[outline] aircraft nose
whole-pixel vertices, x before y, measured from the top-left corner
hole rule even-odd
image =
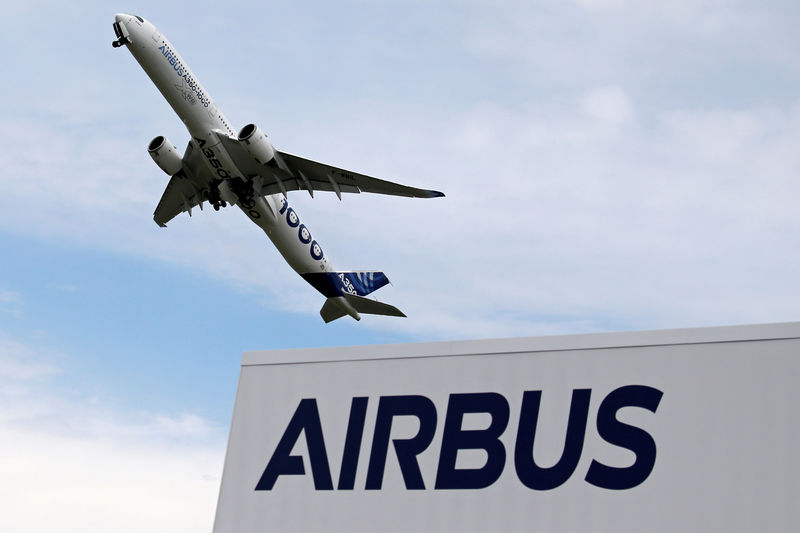
[[[112,42],[112,47],[117,48],[130,43],[132,42],[131,37],[131,30],[134,28],[128,26],[136,26],[130,24],[131,16],[123,13],[115,14],[115,21],[113,27],[117,40]]]

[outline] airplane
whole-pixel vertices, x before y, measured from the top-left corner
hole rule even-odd
[[[442,192],[412,187],[371,177],[276,150],[259,127],[253,123],[245,125],[237,134],[173,46],[153,24],[138,15],[116,14],[113,28],[117,38],[112,44],[115,49],[125,45],[185,125],[191,137],[183,154],[164,136],[159,135],[150,142],[147,149],[153,161],[171,178],[154,212],[154,221],[161,227],[178,215],[208,203],[216,211],[229,205],[238,207],[247,217],[264,231],[290,266],[326,298],[320,313],[326,323],[348,315],[356,320],[361,320],[360,313],[404,317],[403,312],[391,305],[365,297],[390,282],[385,274],[378,271],[336,271],[318,243],[288,201],[288,191],[305,190],[313,197],[316,191],[334,192],[341,201],[343,193],[372,193],[419,198],[444,197]]]

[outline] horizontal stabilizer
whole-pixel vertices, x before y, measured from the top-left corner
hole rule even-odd
[[[336,298],[327,298],[322,308],[319,312],[325,323],[329,323],[348,314],[344,307],[340,305],[337,305]],[[360,320],[359,316],[356,320]]]
[[[389,316],[406,317],[404,313],[392,305],[367,298],[350,294],[342,296],[328,298],[321,309],[320,314],[325,322],[328,323],[349,314],[356,320],[360,320],[360,313]]]

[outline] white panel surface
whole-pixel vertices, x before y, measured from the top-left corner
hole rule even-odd
[[[683,529],[727,531],[789,531],[800,522],[800,462],[797,457],[800,360],[800,323],[685,330],[261,352],[244,354],[215,524],[214,532],[287,531],[439,531],[674,531]],[[484,489],[435,489],[449,398],[456,394],[496,392],[509,405],[509,421],[499,439],[505,451],[504,468],[496,481]],[[662,393],[655,412],[641,407],[624,407],[615,412],[620,422],[650,436],[656,447],[655,463],[643,483],[617,491],[596,486],[585,480],[593,460],[621,469],[632,465],[638,454],[608,441],[597,427],[598,409],[611,392],[634,384]],[[522,483],[515,467],[515,445],[520,429],[520,416],[524,391],[542,391],[532,457],[543,469],[556,464],[564,448],[572,396],[575,389],[591,389],[583,447],[576,468],[563,484],[548,490],[533,490]],[[430,443],[416,458],[425,489],[407,489],[392,441],[415,437],[422,423],[414,416],[394,416],[381,489],[365,489],[379,403],[392,395],[429,398],[436,410],[435,432]],[[297,409],[304,398],[317,405],[333,490],[318,490],[313,479],[306,431],[301,432],[290,452],[303,463],[305,475],[280,475],[270,490],[255,489]],[[368,398],[353,490],[337,490],[351,406],[354,397]],[[457,454],[456,469],[479,469],[487,463],[488,451],[462,449]],[[464,416],[462,430],[486,430],[492,419],[488,413],[469,413]]]

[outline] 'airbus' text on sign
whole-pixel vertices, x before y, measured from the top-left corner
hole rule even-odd
[[[434,490],[483,489],[495,483],[504,472],[508,453],[501,437],[509,427],[510,409],[507,397],[495,392],[450,394],[446,411]],[[426,490],[417,456],[430,446],[437,428],[438,415],[434,401],[423,395],[380,396],[368,463],[365,490],[381,490],[391,439],[406,489],[411,490]],[[631,451],[636,456],[632,465],[624,467],[609,466],[593,459],[584,478],[587,482],[598,487],[615,490],[630,489],[644,482],[653,470],[656,459],[656,442],[644,429],[619,421],[616,414],[624,407],[637,407],[655,413],[663,395],[659,389],[642,385],[626,385],[613,390],[601,401],[597,414],[596,425],[599,436],[608,443]],[[581,458],[589,415],[592,389],[573,389],[564,445],[560,459],[551,467],[538,466],[533,456],[542,390],[524,390],[513,450],[514,470],[519,481],[529,489],[543,491],[559,487],[573,475]],[[302,432],[305,436],[311,472],[316,490],[334,490],[334,485],[317,400],[307,397],[301,400],[256,486],[257,491],[272,491],[280,476],[306,475],[303,456],[291,454]],[[353,397],[351,406],[336,490],[354,490],[369,397]],[[420,428],[412,438],[390,439],[393,419],[401,416],[417,418]],[[486,456],[486,462],[480,468],[456,468],[456,458],[460,450],[482,450]],[[463,419],[468,414],[487,414],[491,421],[485,429],[463,429]]]

